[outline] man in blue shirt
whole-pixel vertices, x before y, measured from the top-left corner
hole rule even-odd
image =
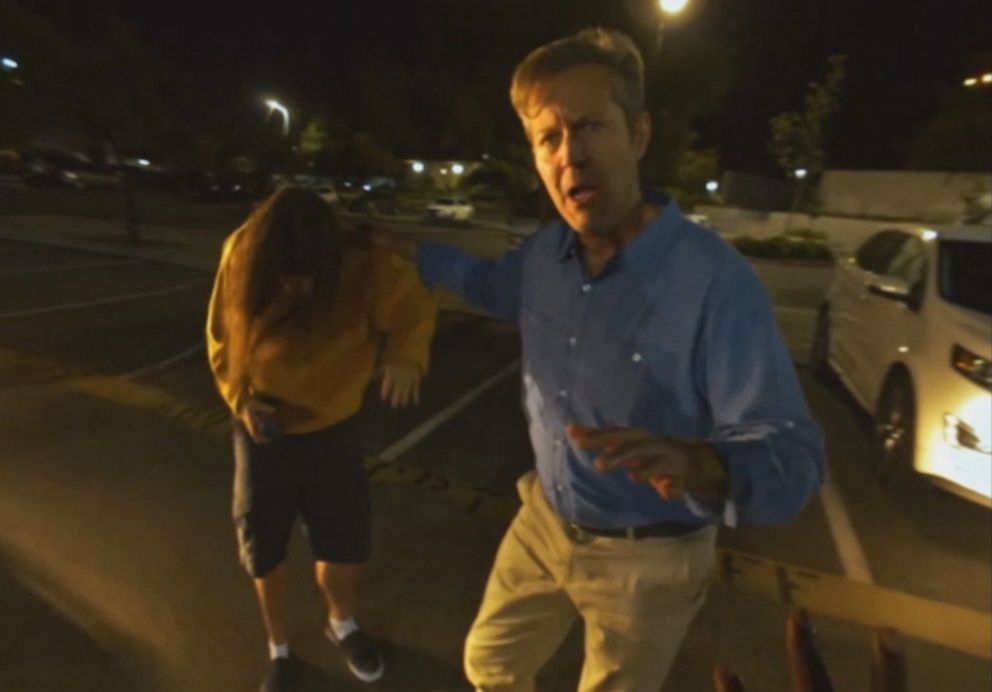
[[[822,436],[809,418],[766,293],[747,263],[714,233],[687,220],[672,201],[640,185],[638,168],[651,134],[643,96],[643,64],[635,45],[624,35],[597,28],[538,48],[516,68],[510,94],[532,148],[536,168],[561,217],[500,260],[479,260],[447,245],[414,245],[382,233],[377,241],[415,258],[425,284],[445,286],[495,315],[518,323],[522,337],[524,398],[537,468],[517,482],[523,504],[499,548],[480,611],[466,642],[465,663],[468,678],[480,690],[532,690],[535,676],[579,616],[585,623],[585,660],[579,689],[642,692],[660,689],[687,628],[702,603],[713,562],[717,523],[783,523],[796,515],[819,487],[823,473]]]

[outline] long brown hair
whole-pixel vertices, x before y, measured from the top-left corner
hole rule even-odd
[[[239,394],[246,393],[249,386],[248,370],[253,350],[261,339],[304,331],[326,314],[333,302],[338,287],[344,244],[344,235],[339,219],[330,206],[316,194],[300,188],[286,187],[277,191],[259,205],[243,226],[229,257],[224,284],[224,323],[228,352],[228,380]]]

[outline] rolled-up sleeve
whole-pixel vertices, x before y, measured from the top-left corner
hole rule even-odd
[[[763,524],[784,523],[798,514],[823,483],[825,457],[821,432],[809,416],[791,359],[780,336],[769,299],[756,276],[748,269],[717,281],[707,300],[711,306],[707,310],[695,365],[696,379],[709,404],[714,427],[710,440],[729,471],[728,493],[724,503],[688,498],[690,508],[697,514],[732,525],[740,523]]]

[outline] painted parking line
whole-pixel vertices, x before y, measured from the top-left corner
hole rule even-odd
[[[169,295],[181,292],[210,281],[208,278],[200,278],[164,289],[143,292],[89,301],[66,303],[38,308],[0,313],[0,321],[23,317],[33,316],[113,304]]]
[[[396,459],[419,442],[437,428],[476,400],[494,386],[519,369],[521,360],[517,359],[501,369],[495,374],[474,387],[454,402],[439,412],[381,452],[378,457],[385,460],[392,461]]]
[[[992,615],[842,577],[719,547],[718,571],[714,576],[718,584],[791,606],[808,608],[811,612],[869,627],[891,626],[899,629],[903,635],[942,646],[986,660],[992,660]],[[155,413],[182,427],[214,436],[229,435],[229,414],[224,406],[199,406],[182,401],[160,388],[113,376],[89,375],[59,382],[57,386],[99,399]],[[432,497],[465,514],[505,523],[511,520],[520,504],[516,496],[499,494],[398,461],[379,458],[366,459],[366,468],[373,486],[406,485],[416,492],[429,493]]]
[[[162,360],[119,375],[126,379],[134,379],[166,369],[204,350],[204,344],[200,342],[172,356]]]
[[[873,583],[873,579],[866,555],[854,529],[845,505],[828,469],[821,489],[820,496],[828,524],[839,558],[848,579],[867,584]]]
[[[133,259],[131,260],[111,260],[87,262],[65,263],[50,265],[46,265],[35,267],[0,270],[0,276],[11,276],[42,273],[46,273],[68,271],[79,269],[90,269],[132,265],[137,264],[138,260]]]

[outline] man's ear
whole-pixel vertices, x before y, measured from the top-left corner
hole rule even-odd
[[[638,159],[642,158],[646,152],[650,140],[651,130],[651,124],[650,117],[647,111],[642,111],[635,121],[632,136],[635,149]]]

